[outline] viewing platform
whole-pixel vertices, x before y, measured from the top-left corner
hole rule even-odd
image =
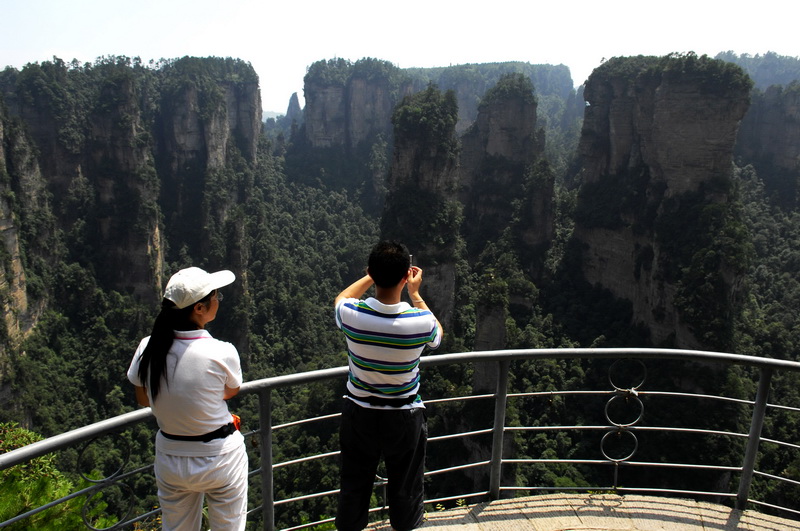
[[[422,358],[422,368],[485,364],[495,367],[495,392],[425,398],[434,422],[441,408],[468,403],[470,413],[481,404],[486,418],[468,431],[436,422],[429,436],[426,468],[427,520],[421,529],[496,530],[762,530],[800,530],[800,478],[793,463],[800,459],[800,436],[789,421],[782,431],[775,427],[800,416],[800,405],[792,383],[800,372],[799,362],[722,353],[666,349],[530,349],[443,354]],[[249,528],[268,530],[332,529],[339,486],[307,474],[326,468],[327,479],[337,472],[339,411],[321,411],[317,417],[295,418],[280,409],[280,421],[273,419],[273,403],[284,401],[295,391],[337,385],[347,376],[347,366],[278,376],[244,383],[235,401],[250,399],[257,410],[245,435],[250,458]],[[85,484],[69,494],[0,518],[0,528],[36,529],[35,519],[49,520],[51,510],[68,511],[73,520],[80,518],[87,530],[146,529],[157,526],[161,507],[141,500],[155,498],[152,457],[131,453],[130,441],[138,436],[150,439],[155,421],[150,408],[142,408],[44,439],[0,455],[0,472],[30,462],[38,457],[64,455],[71,474],[81,474]],[[517,363],[547,363],[556,360],[582,360],[599,365],[609,380],[588,388],[517,390],[509,383]],[[750,376],[749,385],[733,396],[692,389],[647,387],[648,364],[656,371],[674,376],[709,367],[733,367]],[[520,424],[519,415],[506,417],[510,407],[543,411],[554,401],[568,398],[586,405],[594,422],[571,422],[558,416],[548,423]],[[556,440],[562,434],[587,434],[581,448],[569,438],[560,453],[542,450],[528,451],[516,441]],[[371,531],[388,531],[385,483],[377,477]],[[557,481],[560,476],[546,472],[574,468],[592,472],[593,482]],[[452,456],[460,441],[481,441],[482,454]],[[645,410],[674,412],[672,424],[649,423],[658,416],[645,417]],[[700,451],[670,460],[669,450],[685,444]],[[92,459],[108,454],[114,457],[102,471]],[[296,443],[302,440],[331,442],[310,450]]]
[[[587,530],[644,531],[670,530],[693,531],[726,530],[752,530],[783,531],[800,530],[800,522],[781,518],[750,510],[741,511],[721,505],[680,498],[634,495],[594,494],[551,494],[499,500],[440,511],[428,512],[422,529],[435,529],[439,531],[462,531],[519,530],[544,531]],[[392,527],[386,521],[370,525],[370,531],[389,531]]]

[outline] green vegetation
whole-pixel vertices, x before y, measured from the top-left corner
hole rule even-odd
[[[406,97],[396,109],[392,117],[392,122],[395,129],[395,137],[399,143],[412,142],[444,154],[451,158],[455,158],[458,150],[458,141],[455,132],[458,108],[455,94],[452,90],[443,93],[434,85],[430,85],[427,89],[411,96]]]
[[[800,81],[800,57],[782,56],[770,51],[763,55],[759,54],[752,56],[746,53],[738,55],[732,51],[716,54],[715,59],[731,62],[738,65],[746,71],[753,80],[756,87],[762,90],[774,85],[788,85],[795,81]]]
[[[709,204],[702,190],[693,196],[687,194],[679,200],[665,202],[665,212],[659,218],[656,231],[656,238],[666,257],[664,267],[667,277],[673,276],[677,285],[675,304],[685,322],[690,323],[696,335],[713,349],[726,351],[732,347],[733,317],[736,312],[726,294],[731,291],[728,278],[741,278],[749,266],[752,251],[737,203]]]
[[[25,464],[19,465],[0,472],[0,521],[5,521],[18,515],[37,508],[57,498],[65,496],[76,490],[74,483],[56,467],[55,456],[51,454],[34,459]],[[12,530],[30,529],[59,531],[69,529],[79,529],[84,527],[81,517],[83,498],[74,498],[69,501],[38,513],[18,523],[7,527]],[[13,423],[0,423],[0,454],[28,445],[44,438]],[[116,522],[104,517],[95,516],[106,507],[101,501],[88,516],[91,523],[98,528],[106,528]]]
[[[633,233],[652,242],[636,251],[637,269],[662,268],[664,281],[676,284],[680,312],[706,344],[752,355],[797,359],[800,331],[796,309],[800,303],[800,216],[773,204],[753,166],[738,168],[731,186],[663,200],[664,190],[647,188],[649,177],[645,166],[613,180],[579,185],[574,162],[582,102],[572,88],[558,95],[567,68],[541,68],[515,63],[408,72],[376,59],[322,61],[309,68],[307,82],[342,87],[352,78],[381,79],[398,88],[406,73],[422,86],[394,109],[391,135],[381,134],[354,148],[309,150],[299,138],[260,138],[256,155],[249,156],[240,138],[229,139],[223,164],[210,168],[202,160],[175,167],[162,129],[189,93],[196,93],[204,126],[223,111],[225,89],[256,82],[251,66],[238,60],[185,58],[146,65],[120,56],[82,65],[56,60],[0,73],[6,166],[0,168],[2,195],[19,227],[22,264],[37,325],[19,346],[4,337],[2,439],[18,445],[37,437],[18,426],[23,423],[48,436],[136,408],[125,373],[138,340],[149,333],[159,294],[124,287],[139,256],[125,254],[154,227],[159,228],[167,275],[182,266],[232,267],[240,274],[210,331],[240,348],[247,380],[344,365],[347,351],[330,313],[333,296],[362,273],[369,248],[380,236],[401,238],[433,266],[452,263],[454,314],[442,352],[471,350],[486,336],[478,317],[491,313],[499,325],[497,348],[651,346],[647,331],[631,323],[632,305],[581,279],[580,250],[570,238],[574,224],[612,229],[634,220]],[[459,151],[457,126],[463,95],[455,85],[464,87],[475,108],[518,95],[535,99],[548,124],[546,158],[519,170],[520,180],[502,192],[514,197],[504,208],[505,227],[478,227],[470,256],[463,233],[464,213],[452,175]],[[16,514],[45,496],[75,488],[74,453],[5,472],[0,495],[0,516]],[[609,361],[559,361],[514,363],[510,388],[518,393],[608,388]],[[596,75],[694,75],[711,78],[707,90],[748,86],[740,68],[691,55],[606,61]],[[601,403],[573,398],[514,397],[509,406],[509,424],[603,424]],[[750,399],[757,376],[744,369],[714,372],[705,367],[649,362],[647,389],[676,390],[682,385],[674,375],[693,375],[707,390]],[[590,434],[514,433],[508,442],[518,457],[597,458],[597,438]],[[275,423],[337,412],[344,382],[274,394]],[[508,466],[505,479],[531,485],[588,486],[608,483],[608,476],[584,465],[535,465]],[[642,459],[734,461],[742,454],[739,445],[705,440],[694,444],[669,437],[642,444]],[[276,432],[273,453],[277,461],[337,449],[335,425]],[[336,462],[326,460],[277,472],[276,497],[337,488]],[[393,145],[407,145],[435,172],[411,175],[412,180],[451,176],[438,193],[420,193],[417,181],[388,188],[384,181]],[[467,394],[487,380],[489,368],[465,366],[425,371],[425,398]],[[488,404],[438,405],[429,409],[431,435],[485,428],[492,411]],[[554,194],[554,240],[547,249],[534,249],[524,236],[539,212],[534,196]],[[280,508],[276,521],[285,526],[335,513],[335,500],[329,497]],[[431,447],[429,468],[443,468],[483,451],[488,441]],[[427,490],[445,496],[464,492],[463,484],[485,485],[480,471],[432,477]],[[741,431],[748,421],[746,408],[732,406],[708,412],[702,427]],[[128,433],[134,465],[150,461],[154,426],[144,425]],[[642,473],[625,478],[631,482],[690,481],[711,490],[726,478]],[[792,439],[799,429],[797,417],[781,412],[768,420],[768,437]],[[762,457],[765,468],[793,473],[800,465],[796,455],[773,448]],[[649,423],[676,423],[684,409],[655,401],[648,404]],[[153,478],[145,473],[131,484],[142,511],[154,505]],[[790,503],[799,493],[758,480],[755,488],[768,502]],[[47,177],[55,166],[86,170],[68,180],[47,182],[23,170],[38,165]],[[256,428],[257,412],[251,396],[231,402],[249,429]],[[798,402],[799,379],[794,374],[776,380],[776,394]],[[143,156],[125,171],[110,154],[120,144]],[[118,457],[110,444],[92,452],[98,471]],[[110,123],[115,143],[98,139],[91,126]],[[65,521],[49,516],[57,529],[74,529],[68,507],[60,510]],[[507,169],[503,160],[489,159],[484,170]],[[706,199],[721,192],[731,199],[720,205]],[[731,298],[722,297],[733,278],[739,281]],[[0,256],[7,281],[11,254]],[[103,237],[111,219],[126,220]],[[656,265],[655,244],[663,250]],[[112,509],[118,500],[103,499]]]
[[[536,99],[534,95],[534,86],[531,80],[527,77],[520,73],[514,74],[506,74],[499,79],[496,85],[487,90],[479,106],[479,109],[486,105],[505,102],[513,98],[518,98],[527,103],[536,103]]]
[[[722,95],[730,91],[734,91],[746,93],[752,88],[753,82],[744,70],[730,63],[709,58],[705,55],[699,57],[692,53],[685,54],[671,54],[659,60],[659,65],[667,79],[679,79],[684,83],[694,83],[705,93]]]
[[[713,59],[705,55],[698,56],[692,52],[684,54],[673,53],[662,57],[649,56],[617,57],[607,60],[593,72],[592,77],[607,79],[616,78],[640,79],[644,80],[650,78],[669,80],[679,80],[683,83],[691,83],[706,93],[713,94],[723,94],[730,90],[749,91],[752,86],[752,81],[744,70],[729,62]]]
[[[318,61],[310,66],[303,82],[309,84],[316,84],[326,87],[344,87],[351,73],[352,65],[350,61],[340,58]]]

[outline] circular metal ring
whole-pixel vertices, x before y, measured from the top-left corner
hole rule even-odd
[[[128,518],[132,511],[135,503],[135,498],[133,490],[128,483],[112,482],[107,485],[97,488],[91,495],[87,497],[83,505],[81,515],[84,525],[89,529],[93,531],[104,531],[116,529],[120,523],[125,522]],[[128,491],[128,508],[124,516],[118,519],[117,523],[105,528],[98,528],[93,526],[89,521],[89,517],[90,503],[104,488],[110,486],[117,486]]]
[[[608,371],[609,382],[614,389],[619,390],[625,390],[629,389],[638,390],[644,383],[647,376],[647,370],[645,365],[642,360],[625,358],[626,359],[621,359],[615,360],[609,368]],[[642,375],[641,379],[637,385],[630,385],[626,386],[618,385],[614,380],[613,373],[615,368],[626,362],[634,362],[640,366]]]
[[[623,430],[608,431],[603,437],[601,441],[601,452],[607,460],[617,463],[625,461],[631,458],[635,454],[638,449],[638,438],[629,430],[621,429]],[[606,441],[610,435],[620,435],[623,433],[628,434],[633,438],[634,446],[630,454],[622,458],[613,458],[609,456],[605,449],[605,445]]]
[[[622,427],[627,427],[632,426],[639,422],[642,419],[644,411],[644,406],[642,402],[637,396],[630,394],[617,394],[609,399],[606,403],[605,410],[605,416],[609,423],[615,426]],[[618,423],[610,419],[609,410],[610,405],[616,400],[624,397],[626,401],[633,400],[638,403],[640,410],[638,417],[631,422],[625,423]]]
[[[122,473],[130,458],[130,447],[128,439],[123,437],[118,433],[110,434],[116,439],[114,447],[123,449],[119,468],[108,476],[100,479],[94,479],[90,478],[80,469],[81,462],[85,452],[92,444],[96,442],[99,438],[92,439],[81,449],[78,455],[76,463],[76,467],[80,476],[88,482],[97,484],[114,478]]]

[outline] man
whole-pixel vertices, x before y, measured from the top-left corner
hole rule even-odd
[[[389,514],[392,527],[398,531],[406,531],[419,526],[423,518],[423,476],[427,430],[423,403],[418,393],[420,380],[418,365],[424,346],[435,348],[440,344],[443,332],[440,324],[419,294],[423,270],[412,265],[407,247],[397,242],[383,240],[374,247],[369,256],[367,274],[342,291],[335,299],[336,325],[344,332],[348,348],[350,368],[340,430],[341,458],[341,489],[336,525],[340,531],[362,530],[368,524],[368,509],[377,467],[382,456],[387,469]],[[375,297],[360,299],[374,283]],[[405,287],[413,305],[400,300]]]

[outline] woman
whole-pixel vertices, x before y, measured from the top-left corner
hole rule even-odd
[[[141,341],[126,376],[136,388],[137,401],[144,406],[151,406],[160,429],[156,436],[155,473],[162,512],[163,530],[198,530],[201,526],[203,499],[207,500],[209,524],[212,530],[244,530],[246,519],[248,465],[243,436],[236,428],[225,401],[237,394],[242,383],[242,373],[238,352],[232,344],[214,339],[204,328],[216,315],[222,295],[218,290],[234,281],[236,276],[226,269],[212,274],[194,266],[180,271],[171,277],[166,287],[160,313],[155,321],[151,335]]]

